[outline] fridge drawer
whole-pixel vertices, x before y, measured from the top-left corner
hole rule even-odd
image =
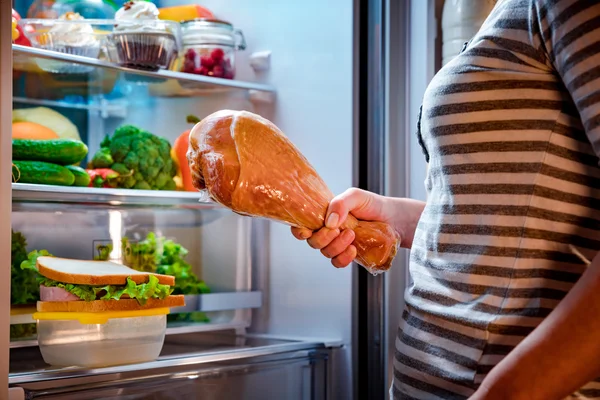
[[[8,380],[12,387],[20,387],[25,390],[27,399],[145,399],[260,400],[276,399],[295,400],[328,400],[334,373],[337,345],[320,342],[300,341],[252,336],[205,334],[194,333],[167,337],[160,358],[153,362],[88,370],[73,368],[56,369],[45,365],[35,348],[11,349],[11,373]]]
[[[86,383],[86,378],[81,378],[79,383],[53,388],[26,389],[26,399],[99,400],[119,399],[136,400],[177,400],[181,399],[224,400],[256,400],[275,399],[298,400],[326,400],[325,394],[327,377],[326,370],[327,357],[322,353],[310,351],[304,351],[264,360],[240,360],[236,363],[215,363],[156,377],[152,371],[147,371],[147,375],[136,378],[128,378],[102,383]]]

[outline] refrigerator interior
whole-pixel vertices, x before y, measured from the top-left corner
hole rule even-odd
[[[17,108],[35,107],[44,103],[30,101],[49,99],[62,103],[49,106],[69,117],[78,127],[92,154],[97,150],[102,139],[123,123],[134,124],[172,141],[191,126],[184,119],[190,113],[200,118],[223,108],[252,110],[272,120],[305,155],[334,193],[339,193],[353,185],[353,2],[336,0],[324,4],[316,0],[301,3],[266,0],[255,1],[241,0],[223,1],[207,0],[201,4],[244,31],[248,49],[236,53],[237,80],[271,84],[276,90],[274,101],[262,99],[249,91],[229,91],[191,97],[167,97],[159,95],[164,88],[139,85],[121,85],[108,96],[99,95],[92,89],[87,100],[95,106],[88,109],[65,106],[58,92],[38,81],[16,82],[15,101],[2,99],[2,113],[6,122],[11,102]],[[99,243],[110,242],[117,247],[121,237],[143,238],[151,230],[176,240],[189,250],[188,261],[215,293],[261,291],[261,307],[252,309],[218,310],[208,313],[212,322],[219,321],[240,332],[293,340],[307,338],[311,341],[344,344],[336,360],[336,374],[333,379],[335,398],[351,398],[352,268],[336,269],[317,251],[294,239],[285,225],[240,217],[227,212],[182,209],[153,211],[143,207],[129,209],[92,207],[84,208],[67,205],[60,210],[23,203],[14,208],[11,225],[27,235],[31,249],[47,248],[51,253],[67,257],[93,258]],[[271,52],[269,71],[254,71],[250,66],[251,54],[265,51]],[[162,0],[154,2],[159,6],[188,5],[189,1]],[[23,14],[31,1],[16,0],[15,8]],[[11,52],[3,40],[2,60]],[[4,139],[10,126],[2,124]],[[6,7],[2,9],[2,20],[7,20]],[[14,349],[14,354],[27,351]]]

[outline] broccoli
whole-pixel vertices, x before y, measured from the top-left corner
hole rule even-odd
[[[116,129],[112,137],[107,137],[102,141],[100,150],[93,157],[91,163],[92,168],[110,168],[121,175],[116,186],[123,188],[154,190],[176,190],[176,185],[173,179],[177,172],[177,168],[170,155],[171,149],[170,143],[165,139],[152,134],[133,125],[124,125]]]

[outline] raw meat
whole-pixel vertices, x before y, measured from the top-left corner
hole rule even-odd
[[[282,132],[271,122],[257,115],[243,111],[223,110],[210,115],[197,124],[190,132],[188,156],[194,186],[200,190],[206,190],[212,199],[239,214],[267,218],[295,226],[316,230],[324,226],[324,218],[333,194],[308,161]],[[350,215],[343,227],[353,229],[355,233],[354,245],[357,249],[357,262],[374,274],[388,270],[397,252],[398,238],[393,228],[387,223],[360,221]]]

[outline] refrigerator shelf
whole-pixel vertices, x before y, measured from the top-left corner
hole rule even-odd
[[[196,312],[209,312],[228,311],[259,308],[262,306],[262,292],[258,291],[253,291],[249,292],[232,292],[212,293],[197,295],[185,295],[186,306],[171,308],[171,314],[178,314]],[[214,322],[204,323],[176,322],[168,324],[167,335],[176,334],[235,329],[240,328],[239,324],[235,322],[226,323],[215,321]],[[10,325],[16,325],[36,323],[31,316],[35,310],[32,306],[28,313],[24,312],[19,312],[11,313]],[[37,339],[31,338],[20,340],[11,340],[10,347],[15,348],[37,346]]]
[[[17,103],[37,106],[54,107],[70,109],[87,110],[92,113],[96,113],[105,118],[111,117],[124,118],[127,116],[127,112],[128,102],[120,100],[111,101],[99,96],[98,101],[91,101],[78,103],[58,100],[35,99],[17,96],[13,96],[13,103]]]
[[[122,189],[80,187],[45,185],[18,183],[12,183],[12,197],[13,203],[45,203],[98,205],[115,206],[177,207],[191,209],[220,209],[225,210],[225,208],[216,203],[209,201],[204,201],[204,194],[197,192],[169,191]]]
[[[127,80],[139,83],[143,82],[150,85],[161,84],[171,81],[175,81],[202,90],[198,95],[211,92],[209,90],[221,90],[225,89],[236,90],[244,90],[264,92],[275,92],[274,87],[270,85],[229,79],[216,78],[167,70],[160,70],[156,72],[138,70],[119,66],[110,62],[87,57],[79,56],[13,44],[13,67],[16,71],[23,72],[44,73],[37,64],[38,59],[49,60],[92,67],[91,72],[84,74],[64,74],[58,79],[72,81],[78,79],[85,81],[93,80],[98,71],[106,70],[119,73],[124,76]],[[171,90],[163,94],[166,96],[174,96],[179,95]],[[50,76],[60,74],[44,74]],[[189,95],[184,91],[182,95]],[[160,91],[155,94],[160,95]]]

